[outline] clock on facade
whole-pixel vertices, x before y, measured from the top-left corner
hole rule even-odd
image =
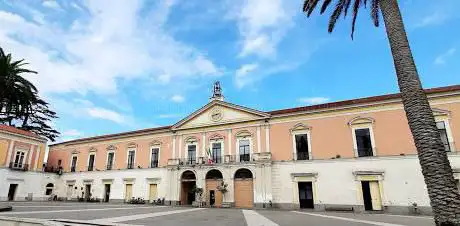
[[[210,118],[211,120],[216,122],[221,120],[223,117],[223,113],[221,109],[220,108],[216,108],[212,110],[210,114]]]

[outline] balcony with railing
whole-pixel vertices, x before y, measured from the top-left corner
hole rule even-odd
[[[28,171],[29,165],[27,164],[20,163],[11,162],[9,163],[9,167],[11,170],[24,171]]]
[[[208,158],[208,157],[189,158],[173,159],[168,159],[168,166],[183,166],[206,165],[210,165],[233,164],[237,164],[237,163],[241,164],[255,162],[262,162],[271,161],[271,153],[267,152],[262,153],[253,153],[252,155],[248,154],[234,155],[226,155],[219,157]]]

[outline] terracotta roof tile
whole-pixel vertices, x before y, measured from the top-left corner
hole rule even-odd
[[[0,131],[4,131],[16,134],[27,136],[35,138],[38,138],[43,139],[43,138],[36,134],[32,132],[16,128],[16,127],[0,124]]]

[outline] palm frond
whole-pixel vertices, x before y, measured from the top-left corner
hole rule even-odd
[[[331,2],[333,0],[325,0],[321,8],[320,13],[323,14]]]
[[[355,28],[356,21],[361,3],[362,0],[355,0],[353,7],[353,13],[352,26],[351,37],[353,41]],[[365,1],[367,0],[363,0]]]
[[[344,17],[346,17],[348,12],[348,10],[351,4],[351,0],[345,0],[344,7]]]
[[[331,16],[329,22],[328,31],[330,34],[333,30],[337,21],[337,20],[340,16],[343,11],[344,5],[345,7],[345,1],[347,0],[339,0],[336,5],[335,9]]]
[[[304,4],[304,8],[303,10],[307,15],[307,17],[309,17],[316,7],[318,2],[320,1],[318,0],[305,0]]]
[[[375,26],[378,27],[379,25],[379,0],[372,0],[371,17]]]

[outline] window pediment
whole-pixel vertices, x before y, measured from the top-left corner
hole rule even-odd
[[[150,146],[161,146],[162,142],[159,140],[154,140],[148,144],[150,144]]]
[[[195,143],[199,142],[199,138],[198,138],[195,136],[189,136],[184,139],[185,143]]]
[[[90,154],[92,152],[97,152],[97,149],[94,147],[90,147],[89,150]]]
[[[209,140],[216,141],[225,139],[223,138],[225,137],[219,134],[214,134],[210,136]]]
[[[238,132],[235,135],[235,137],[240,138],[252,137],[254,135],[248,130],[242,130]]]
[[[106,150],[109,151],[113,151],[117,149],[118,148],[114,145],[111,145],[107,146]]]
[[[359,116],[357,117],[356,117],[352,119],[348,122],[348,125],[352,126],[353,125],[369,124],[373,124],[375,121],[374,119],[370,117],[365,117]]]
[[[436,108],[432,108],[433,114],[435,117],[440,116],[450,116],[450,111],[442,109]]]
[[[127,144],[127,148],[137,148],[138,146],[136,143],[132,142]]]
[[[311,129],[311,127],[306,125],[303,123],[299,123],[295,125],[290,129],[291,134],[292,133],[302,131],[312,130]]]

